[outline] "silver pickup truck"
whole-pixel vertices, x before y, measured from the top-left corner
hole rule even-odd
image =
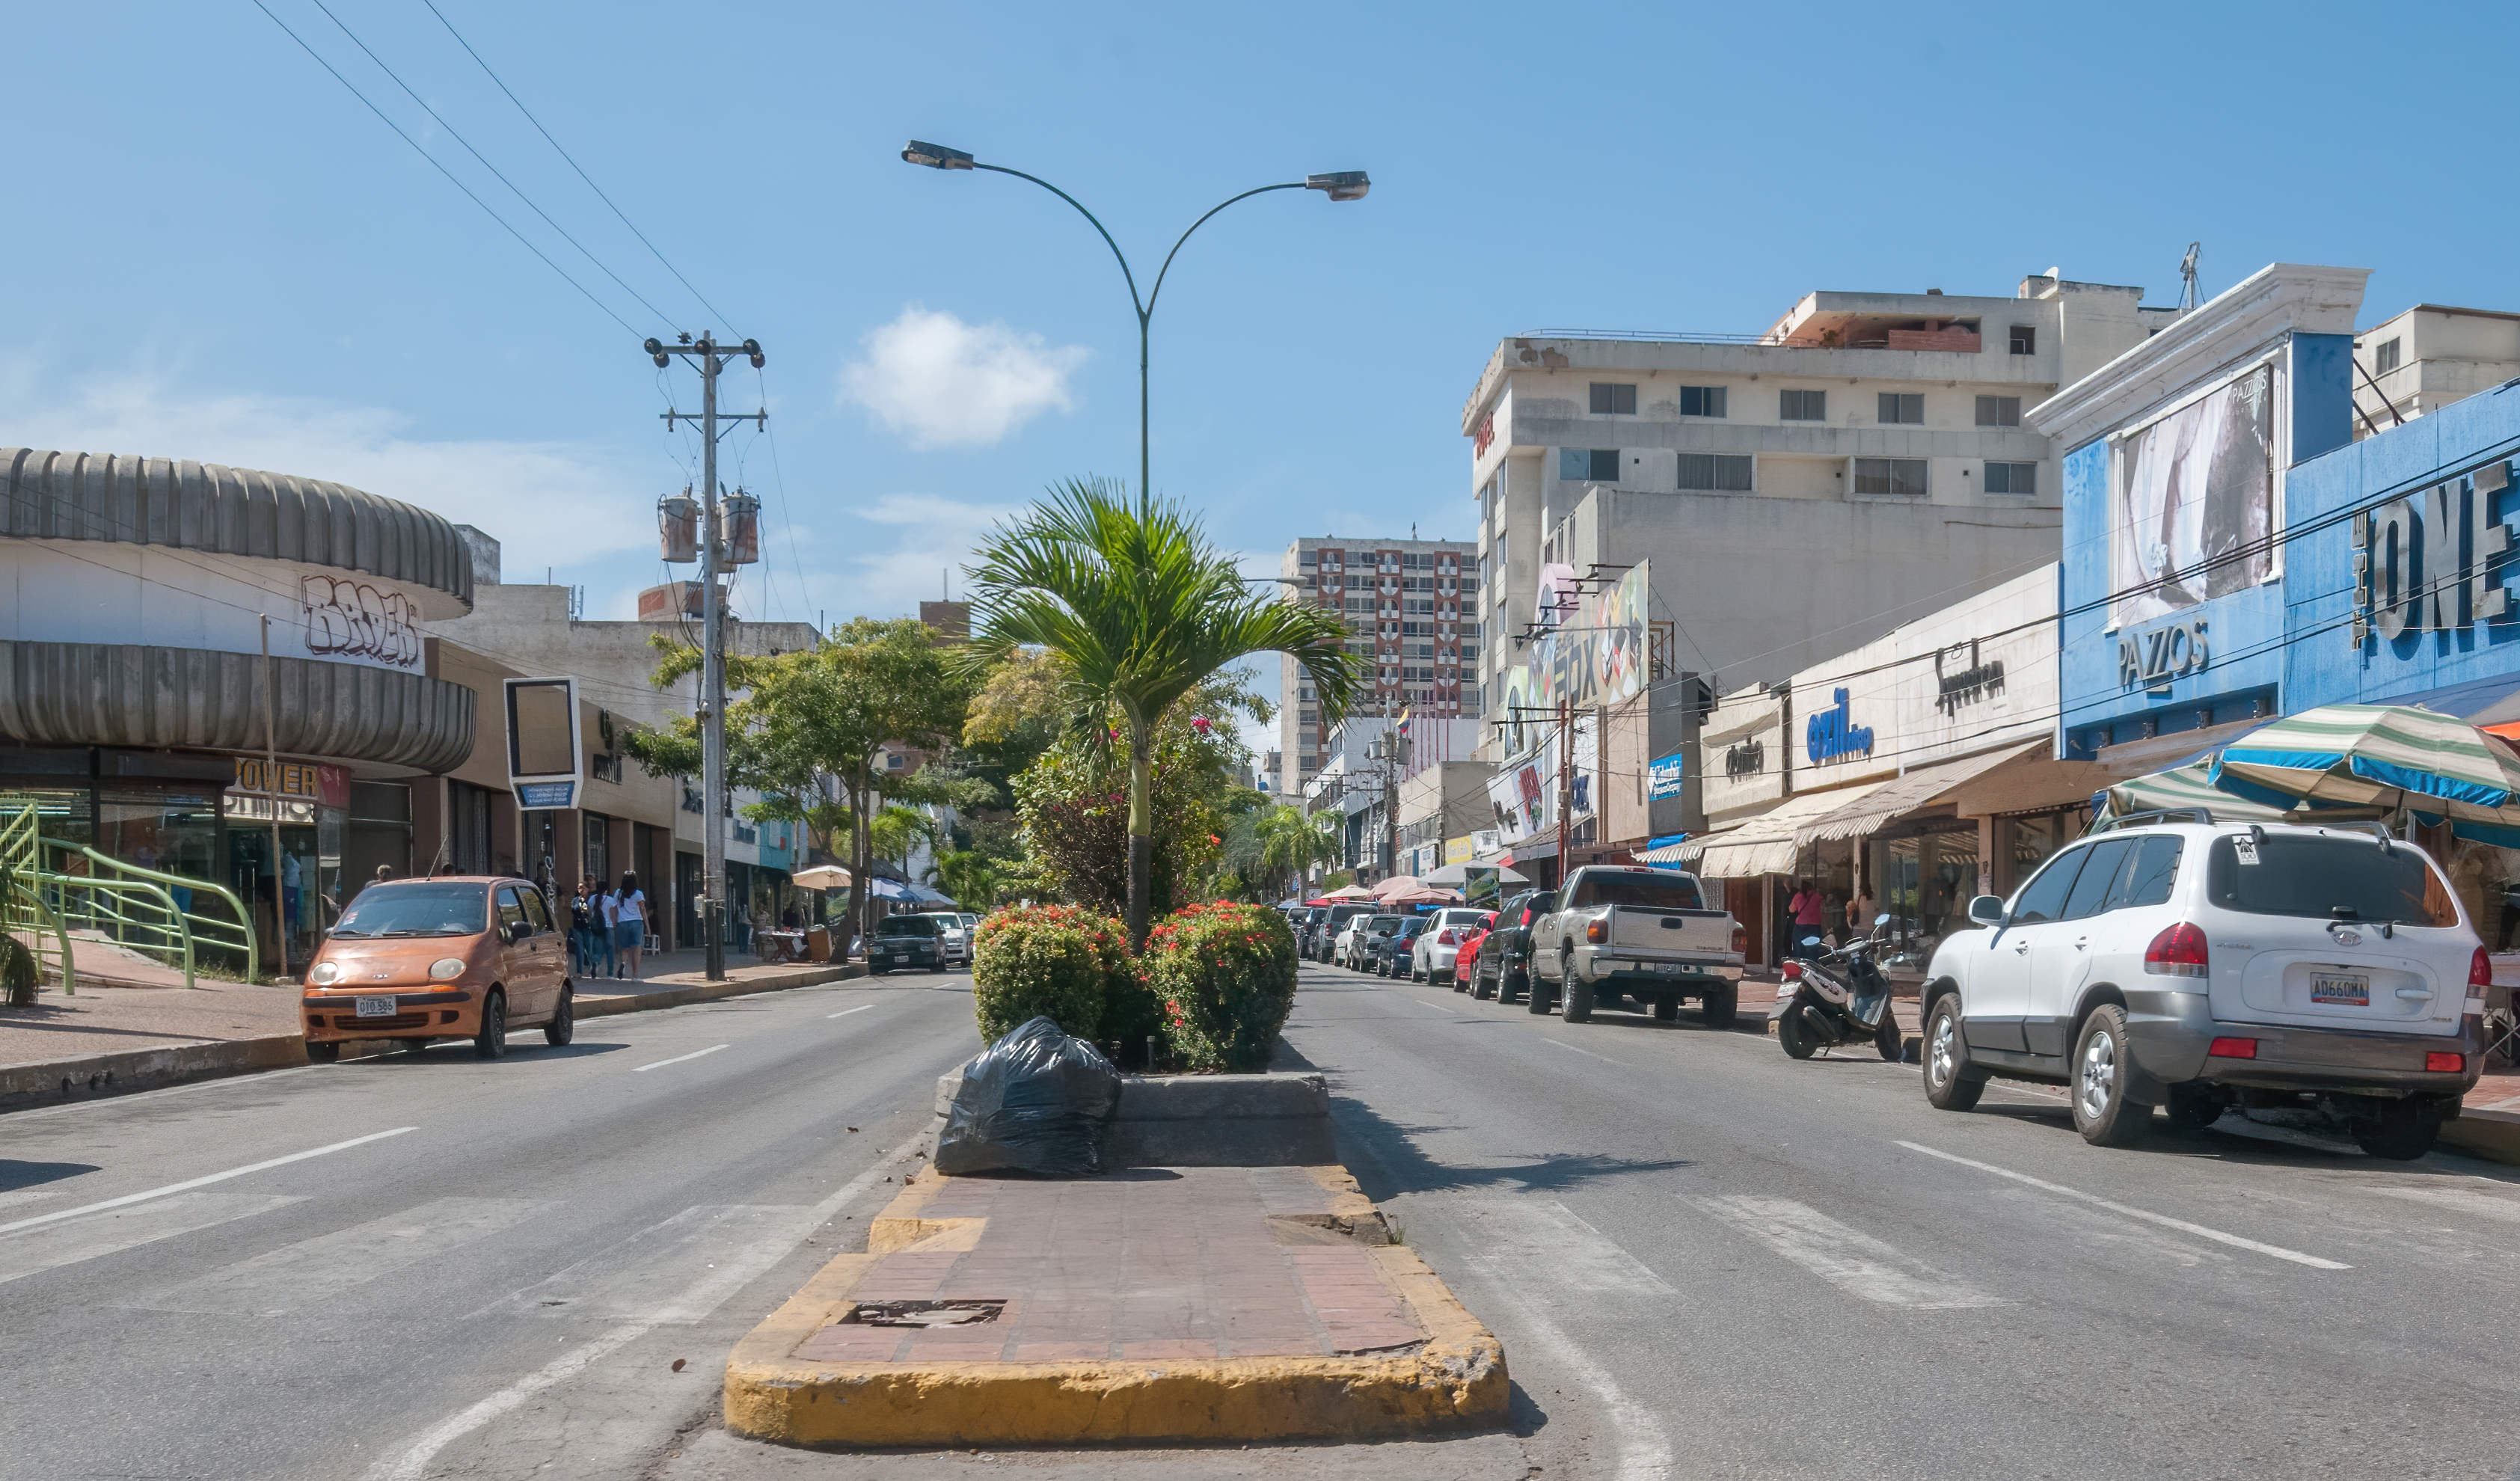
[[[1544,1011],[1539,995],[1550,993],[1566,1022],[1586,1022],[1596,1008],[1651,1005],[1656,1019],[1675,1020],[1684,998],[1698,998],[1703,1021],[1710,1027],[1728,1027],[1733,1021],[1747,944],[1746,933],[1724,909],[1706,909],[1703,890],[1695,875],[1638,866],[1591,866],[1577,869],[1559,896],[1560,907],[1531,925],[1534,1011]]]

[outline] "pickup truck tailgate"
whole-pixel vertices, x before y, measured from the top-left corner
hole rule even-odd
[[[1732,950],[1732,918],[1721,911],[1655,909],[1624,906],[1610,908],[1610,946],[1623,951],[1663,951],[1723,960]]]

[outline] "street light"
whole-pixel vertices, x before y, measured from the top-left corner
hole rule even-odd
[[[1311,174],[1301,181],[1263,186],[1230,198],[1200,216],[1179,238],[1165,258],[1150,291],[1141,299],[1129,262],[1103,224],[1076,199],[1041,178],[1015,169],[980,162],[968,152],[912,139],[900,153],[904,161],[941,170],[980,170],[1011,175],[1043,187],[1078,210],[1110,247],[1123,271],[1138,317],[1141,337],[1141,499],[1151,499],[1148,376],[1148,352],[1151,316],[1164,279],[1175,256],[1192,234],[1226,207],[1256,195],[1290,189],[1322,191],[1334,202],[1362,200],[1372,187],[1366,171],[1357,170]]]

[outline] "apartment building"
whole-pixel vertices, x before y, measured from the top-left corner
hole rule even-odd
[[[2053,271],[2022,279],[2012,297],[1899,292],[1810,292],[1763,334],[1735,337],[1547,333],[1503,339],[1480,374],[1460,424],[1472,444],[1470,488],[1480,510],[1473,609],[1490,638],[1462,687],[1483,696],[1496,722],[1534,625],[1574,609],[1574,597],[1649,561],[1657,677],[1697,676],[1722,694],[1784,677],[1866,635],[1880,632],[2057,559],[2061,499],[2055,453],[2022,414],[2175,320],[2175,310],[2143,308],[2140,288],[2072,282]],[[1492,723],[1482,756],[1504,763],[1507,740]]]
[[[1355,706],[1360,714],[1449,719],[1479,714],[1480,625],[1471,591],[1477,546],[1469,541],[1299,538],[1282,555],[1281,575],[1288,584],[1286,599],[1311,603],[1340,612],[1348,627],[1350,651],[1373,662],[1372,679]],[[1299,663],[1282,656],[1278,791],[1299,798],[1328,758],[1330,734],[1321,717],[1317,697]]]
[[[2358,440],[2419,418],[2468,396],[2499,387],[2520,375],[2520,313],[2418,304],[2356,336],[2353,394],[2356,411],[2353,434]]]

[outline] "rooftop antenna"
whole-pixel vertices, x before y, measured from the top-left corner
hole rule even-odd
[[[2180,269],[2183,284],[2178,310],[2182,315],[2197,308],[2200,303],[2197,267],[2201,251],[2201,243],[2191,242],[2184,254]]]

